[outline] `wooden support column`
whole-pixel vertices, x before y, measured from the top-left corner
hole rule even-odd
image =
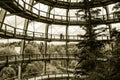
[[[69,40],[68,35],[68,28],[69,26],[67,24],[66,29],[66,54],[68,54],[68,38]]]
[[[47,24],[45,31],[45,38],[46,36],[45,46],[44,53],[46,57],[47,51],[47,44],[48,34],[49,24]],[[46,73],[46,69],[47,63],[46,60],[43,68],[44,76]]]
[[[69,41],[68,33],[68,29],[69,25],[70,24],[66,25],[66,52],[67,58],[69,56],[68,49],[68,39]],[[68,22],[69,24],[69,9],[67,9],[66,14],[66,19]],[[69,65],[69,60],[67,59],[66,63],[67,61],[67,70],[68,76],[67,80],[69,80],[69,75],[68,71]]]
[[[103,8],[104,8],[106,12],[107,20],[109,20],[110,19],[109,10],[108,6],[104,6]],[[111,24],[107,24],[109,28],[110,40],[111,38]]]
[[[27,31],[29,23],[29,21],[30,20],[26,19],[25,18],[24,26],[23,30],[24,29],[23,33],[26,37],[27,34]],[[20,53],[20,54],[24,54],[25,42],[25,40],[22,40],[21,48]],[[31,5],[33,5],[34,0],[30,0],[29,3]],[[28,10],[31,10],[32,12],[32,6],[31,8],[29,5]]]
[[[22,80],[22,71],[21,73],[22,69],[22,64],[21,62],[18,66],[18,80]],[[21,42],[21,47],[20,54],[22,54],[22,58],[24,59],[24,55],[25,43],[25,39],[21,41],[22,43]],[[24,26],[23,30],[24,28],[23,34],[26,35],[27,33],[27,32],[29,21],[30,20],[26,19],[25,18]],[[34,0],[29,0],[29,4],[32,5],[33,5]],[[32,11],[32,7],[30,6],[29,5],[28,10]]]
[[[7,11],[3,9],[1,9],[0,14],[0,20],[1,24],[0,22],[0,27],[1,29],[3,24]]]
[[[66,25],[66,54],[68,54],[68,39],[69,41],[68,33],[68,29],[69,25],[70,24]],[[68,16],[69,12],[69,8],[66,12],[66,19],[69,23],[69,17]]]
[[[48,54],[47,53],[47,44],[48,40],[47,42],[48,38],[48,32],[50,24],[47,24],[45,30],[45,36],[46,40],[45,41],[45,45],[44,54]],[[48,8],[48,12],[49,14],[46,14],[47,17],[50,17],[50,14],[51,11],[53,8],[49,6]],[[45,64],[43,70],[44,74],[46,74],[46,70],[47,62],[45,60]],[[47,55],[45,55],[45,56],[46,56]]]
[[[104,8],[106,12],[107,20],[111,19],[110,18],[109,12],[110,14],[108,6],[104,6],[103,8]],[[111,24],[105,24],[108,25],[109,29],[110,40],[112,40],[111,34],[112,28]],[[113,48],[113,44],[111,44],[109,45],[112,50]]]

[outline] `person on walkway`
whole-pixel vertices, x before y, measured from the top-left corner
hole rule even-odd
[[[63,38],[63,34],[61,33],[60,35],[60,39],[62,39]]]

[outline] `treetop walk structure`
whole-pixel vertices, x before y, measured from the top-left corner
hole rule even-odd
[[[38,73],[39,77],[34,77],[35,80],[62,80],[60,79],[69,80],[89,80],[91,76],[90,74],[92,74],[98,72],[105,72],[103,71],[97,71],[104,67],[102,64],[106,64],[110,62],[112,57],[114,57],[114,51],[113,47],[115,46],[115,41],[119,41],[118,37],[119,38],[120,36],[119,31],[113,30],[111,23],[112,24],[120,23],[120,10],[119,12],[120,6],[120,1],[118,0],[0,0],[0,37],[7,39],[18,39],[22,40],[21,43],[21,47],[20,54],[18,55],[10,55],[2,53],[0,55],[0,70],[2,70],[3,66],[8,67],[12,65],[12,68],[14,64],[18,66],[16,72],[19,72],[13,76],[18,76],[13,79],[19,78],[17,79],[20,80],[24,80],[23,76],[24,74],[24,65],[26,69],[26,67],[35,62],[40,62],[41,60],[43,66],[42,68],[44,72],[39,74]],[[27,54],[25,51],[26,45],[27,47],[26,41],[42,41],[45,43],[40,47],[42,51],[42,47],[44,47],[43,53],[37,54]],[[53,50],[58,52],[62,50],[61,54],[59,53],[56,54],[52,53],[50,55],[50,50],[48,51],[49,45],[48,47],[48,42],[65,42],[65,46],[59,49],[62,49],[58,51],[56,48]],[[51,66],[53,66],[62,72],[62,74],[47,74],[47,67],[48,67],[47,63],[50,64],[55,64]],[[71,46],[68,45],[69,42],[77,42],[77,46],[80,51],[78,52],[69,51],[69,47],[71,50]],[[34,31],[38,25],[39,27],[40,28],[44,26],[39,24],[35,25],[34,22],[39,23],[43,23],[45,24],[44,28],[44,32],[42,29],[38,30]],[[109,45],[110,50],[108,52],[102,53],[106,50],[102,48],[104,47],[103,46]],[[19,20],[16,19],[16,16],[20,18],[20,20],[24,19],[24,23],[23,23],[18,27]],[[28,77],[24,79],[32,80],[34,79],[30,77],[34,75],[30,72]],[[53,32],[54,26],[62,28],[63,28],[64,25],[64,31],[59,29],[54,30]],[[3,75],[3,79],[0,78],[2,80],[9,79],[11,80],[9,75],[7,78],[4,78],[4,74],[3,72],[0,76]],[[9,17],[11,16],[15,16],[14,22],[10,21]],[[79,27],[80,31],[73,31],[73,34],[68,31],[72,30],[79,29],[75,27]],[[31,27],[30,23],[33,23],[33,30],[29,30],[30,26]],[[93,79],[90,80],[98,80],[97,77]],[[76,67],[71,69],[71,65]],[[33,65],[29,70],[32,71]],[[110,9],[112,5],[113,9]],[[13,22],[10,25],[9,22]],[[100,26],[105,26],[104,28]],[[106,78],[105,80],[110,80]],[[36,70],[34,69],[33,69],[34,72]],[[63,48],[66,50],[62,51],[64,49]],[[56,64],[54,63],[59,62]],[[9,15],[8,17],[6,16]],[[93,71],[95,70],[96,72]]]
[[[34,21],[42,22],[52,24],[68,25],[82,25],[89,24],[84,20],[86,19],[81,19],[80,17],[74,16],[68,16],[60,15],[52,14],[48,12],[43,11],[36,8],[22,0],[11,0],[5,1],[1,0],[0,3],[1,1],[1,7],[5,9],[11,13],[17,15],[31,20]],[[105,24],[115,23],[119,22],[119,17],[115,16],[115,15],[113,12],[112,14],[108,14],[110,17],[108,20],[107,15],[99,15],[92,20],[92,24],[98,24],[96,25]],[[30,10],[26,9],[29,7],[32,9]],[[49,17],[46,15],[50,15]],[[68,17],[68,19],[65,18]],[[111,0],[110,2],[112,2]],[[7,6],[4,6],[5,5]],[[82,18],[82,15],[81,16]]]
[[[50,79],[48,80],[57,79],[72,79],[74,76],[74,74],[57,74],[53,75],[47,75],[39,77],[36,77],[37,80],[47,80]],[[80,76],[82,80],[83,79],[84,79],[88,76],[83,75],[85,76]],[[32,79],[28,79],[28,80],[32,80],[36,78],[30,78]]]
[[[60,79],[72,79],[74,76],[74,74],[64,74],[60,73],[62,74],[47,74],[49,75],[45,74],[47,75],[42,75],[38,77],[37,76],[33,78],[26,78],[29,80],[35,80],[33,79],[38,80],[46,80],[50,79],[48,80],[57,79],[55,80]],[[88,76],[80,76],[82,80],[83,79],[87,77]],[[15,79],[17,78],[15,77],[14,77]]]
[[[64,54],[27,54],[23,55],[0,55],[0,58],[3,60],[0,61],[0,65],[3,65],[16,64],[24,62],[22,63],[28,63],[36,61],[47,61],[58,60],[62,60],[60,61],[65,60],[69,60],[67,61],[72,60],[79,60],[80,56],[79,58],[78,54],[68,54],[70,55]],[[99,58],[96,60],[101,61],[107,61],[107,58]],[[66,68],[58,66],[60,68],[64,70],[66,70]],[[72,69],[68,70],[68,71],[73,72],[74,69],[70,70]]]
[[[14,64],[15,63],[16,64],[24,62],[24,63],[28,63],[36,61],[45,61],[58,60],[78,60],[78,58],[79,60],[78,55],[74,54],[68,54],[70,55],[64,54],[28,54],[30,55],[26,54],[27,55],[0,55],[0,58],[4,60],[1,60],[0,65],[5,65]]]
[[[6,38],[22,39],[30,40],[45,41],[46,40],[50,42],[53,41],[66,41],[71,42],[86,41],[84,40],[85,36],[81,35],[77,34],[79,35],[63,35],[62,36],[58,34],[48,34],[48,38],[45,37],[45,33],[39,32],[29,31],[28,29],[26,33],[27,34],[23,34],[24,30],[25,32],[26,30],[25,30],[11,26],[7,24],[3,23],[0,22],[0,24],[2,24],[3,25],[0,33],[1,37]],[[106,41],[110,40],[109,37],[109,35],[107,35],[103,34],[105,35],[99,35],[98,38],[99,41]],[[65,37],[67,36],[67,38]]]
[[[72,0],[74,1],[70,0],[36,0],[36,2],[38,2],[51,6],[55,7],[69,9],[67,8],[72,9],[77,9],[81,8],[84,9],[86,5],[85,6],[84,1],[80,0],[82,1],[78,0]],[[101,7],[101,5],[104,6],[115,3],[119,0],[111,0],[113,1],[109,0],[96,0],[93,2],[94,1],[89,2],[90,4],[91,9],[92,8],[97,7]],[[54,4],[55,4],[55,5],[54,6]]]

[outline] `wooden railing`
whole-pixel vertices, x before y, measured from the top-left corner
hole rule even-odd
[[[34,14],[38,16],[38,18],[41,16],[47,19],[52,19],[52,21],[58,20],[62,22],[65,21],[67,21],[67,18],[65,17],[68,17],[68,21],[70,22],[74,22],[73,21],[80,23],[78,22],[84,23],[85,21],[86,20],[80,17],[84,17],[81,15],[79,17],[75,16],[68,16],[62,15],[54,14],[41,10],[40,9],[33,6],[32,6],[24,1],[22,0],[15,0],[14,3],[16,6],[19,6],[23,8],[23,10],[31,12],[31,15],[35,15]],[[95,17],[94,16],[93,20],[100,20],[104,21],[108,20],[107,17],[107,15],[99,15]],[[115,13],[111,13],[110,15],[109,13],[110,19],[117,19],[120,18],[116,16],[116,18],[114,14]],[[27,7],[31,7],[33,9],[31,11],[27,9],[29,8]],[[50,14],[50,17],[46,16]]]
[[[1,58],[0,64],[8,64],[19,63],[24,62],[28,63],[32,61],[41,61],[48,60],[46,61],[55,60],[78,60],[79,59],[77,55],[75,54],[33,54],[25,53],[27,54],[16,55],[18,54],[14,55],[0,55],[0,60]]]
[[[28,31],[18,28],[14,27],[10,25],[3,23],[0,22],[0,24],[2,24],[3,25],[1,29],[0,28],[1,32],[0,30],[0,35],[8,36],[16,38],[16,37],[20,37],[21,38],[22,36],[23,39],[27,37],[30,37],[30,39],[34,39],[35,41],[36,37],[38,39],[39,37],[39,40],[43,40],[44,41],[43,39],[46,39],[46,35],[45,37],[46,33],[38,32],[31,31],[27,30]],[[72,41],[70,40],[74,41],[78,41],[76,42],[85,40],[85,37],[82,35],[66,35],[68,36],[61,34],[63,35],[59,34],[52,34],[48,33],[48,39],[52,40],[50,41],[55,40],[60,40],[58,41],[62,40],[66,40],[65,41],[67,40]],[[101,36],[100,36],[96,39],[99,40],[109,40],[109,36],[105,35]]]

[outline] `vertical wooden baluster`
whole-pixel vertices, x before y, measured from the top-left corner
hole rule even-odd
[[[8,58],[9,59],[7,54],[6,57],[6,65],[8,68],[8,60],[9,62]]]
[[[7,28],[7,25],[5,25],[5,33],[4,33],[6,37]]]
[[[29,64],[31,62],[31,58],[30,55],[31,57],[30,53],[28,56],[29,60]]]
[[[16,28],[14,28],[14,38],[16,35]]]
[[[35,38],[35,32],[33,32],[33,41]]]

